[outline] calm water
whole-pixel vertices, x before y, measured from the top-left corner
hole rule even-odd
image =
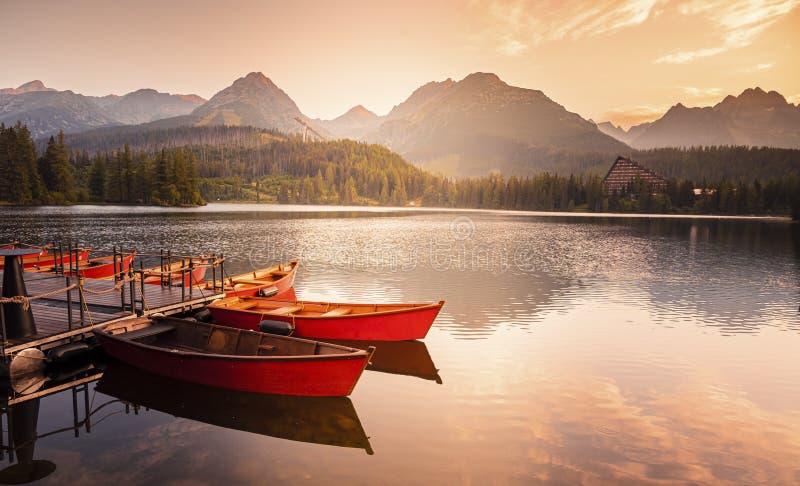
[[[300,298],[339,301],[448,301],[424,343],[404,343],[384,348],[384,359],[363,375],[350,399],[307,400],[225,393],[154,379],[127,368],[111,367],[101,383],[90,383],[87,398],[93,414],[91,431],[73,432],[73,392],[67,391],[40,401],[34,458],[52,462],[57,469],[43,481],[55,484],[215,484],[290,483],[405,484],[670,484],[800,484],[800,227],[780,221],[579,217],[479,213],[310,211],[214,205],[194,211],[86,207],[1,210],[0,239],[45,240],[69,236],[100,249],[116,244],[152,251],[164,246],[180,252],[224,251],[231,274],[299,256],[303,262],[295,287]],[[84,394],[78,393],[78,412],[83,418]]]

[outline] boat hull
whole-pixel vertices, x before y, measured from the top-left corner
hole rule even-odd
[[[102,333],[96,333],[99,342],[108,355],[120,361],[155,374],[199,384],[248,392],[302,396],[348,396],[353,389],[367,363],[368,355],[327,357],[320,359],[292,357],[267,361],[247,359],[206,357],[176,353],[166,350],[137,346],[126,341],[113,339]]]
[[[257,394],[201,385],[146,372],[115,360],[111,360],[97,385],[97,391],[137,405],[212,425],[290,440],[324,445],[364,449],[369,454],[374,453],[351,400],[345,397],[304,397],[281,395]]]
[[[63,263],[66,267],[70,261],[69,255],[65,255],[58,259],[55,254],[43,250],[42,254],[23,257],[23,268],[30,268],[50,266]],[[88,260],[90,252],[90,250],[86,250],[78,252],[78,262],[84,262]],[[4,266],[2,261],[0,261],[0,270],[2,270]]]
[[[189,286],[198,284],[204,281],[205,276],[208,268],[204,263],[194,269],[190,272],[186,271],[183,277],[183,283],[181,284],[181,271],[173,271],[170,276],[172,285],[178,285]],[[145,284],[156,285],[162,285],[162,280],[161,276],[147,276],[144,281]],[[155,273],[161,272],[160,267],[153,267],[153,268],[145,271],[145,273],[148,271]]]
[[[104,263],[77,269],[77,275],[85,278],[98,279],[104,279],[113,278],[119,269],[119,264],[115,264],[113,261],[109,261],[109,263]],[[135,254],[131,254],[129,255],[125,255],[122,259],[122,273],[127,273],[131,266],[132,262],[135,258]],[[113,260],[108,257],[102,257],[97,261],[102,261]],[[71,276],[77,276],[75,272],[70,272]]]
[[[259,330],[259,323],[263,320],[271,320],[292,323],[295,329],[291,336],[318,339],[387,341],[400,341],[422,339],[426,336],[440,310],[443,303],[389,313],[380,313],[372,315],[346,315],[328,318],[312,317],[305,317],[301,315],[275,315],[267,313],[251,312],[212,306],[207,307],[218,324],[249,330]]]

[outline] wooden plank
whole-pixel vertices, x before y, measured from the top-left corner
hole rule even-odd
[[[56,393],[64,390],[100,379],[104,372],[100,372],[95,374],[76,380],[65,383],[33,393],[8,400],[8,405],[13,405],[27,401]]]

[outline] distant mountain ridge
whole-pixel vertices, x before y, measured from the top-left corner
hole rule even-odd
[[[247,75],[234,81],[232,85],[217,93],[205,103],[194,110],[191,114],[192,123],[199,126],[208,125],[247,125],[262,128],[276,129],[285,132],[296,132],[301,128],[295,118],[308,119],[300,111],[296,104],[289,96],[261,72],[252,72]]]
[[[0,94],[20,94],[29,92],[40,91],[57,91],[52,88],[47,88],[42,81],[38,80],[34,80],[23,84],[16,88],[4,88],[0,89]]]
[[[34,137],[52,135],[60,129],[70,134],[100,127],[146,123],[156,120],[188,114],[205,100],[196,95],[174,95],[150,89],[141,89],[122,96],[114,95],[99,97],[81,95],[68,90],[60,91],[46,87],[42,81],[35,80],[15,88],[0,89],[0,122],[10,126],[18,121],[27,124]]]
[[[483,175],[495,169],[507,175],[522,175],[554,168],[565,151],[575,154],[585,152],[624,153],[629,149],[625,144],[599,131],[595,125],[553,101],[541,91],[510,86],[494,74],[477,72],[469,75],[459,81],[447,80],[440,82],[427,83],[413,92],[411,96],[392,110],[378,129],[363,136],[366,141],[383,144],[407,158],[432,170],[450,175]]]
[[[782,148],[800,148],[800,106],[791,104],[777,91],[767,92],[757,87],[746,89],[738,96],[729,95],[716,105],[708,107],[687,107],[680,103],[673,106],[658,120],[632,127],[627,131],[606,122],[597,125],[601,131],[638,149],[646,149],[660,147],[680,147],[726,145],[763,146]]]
[[[335,137],[357,139],[364,133],[376,128],[386,117],[380,117],[362,105],[357,105],[338,117],[332,120],[315,119],[314,122],[323,127]]]

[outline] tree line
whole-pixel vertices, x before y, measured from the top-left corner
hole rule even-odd
[[[0,166],[9,168],[10,177],[0,182],[4,201],[23,204],[80,201],[177,205],[201,203],[205,200],[231,200],[305,204],[340,204],[419,205],[437,207],[561,211],[665,212],[695,214],[800,214],[800,151],[785,149],[722,147],[679,149],[659,149],[637,152],[636,159],[668,178],[667,190],[660,195],[638,186],[628,194],[609,194],[597,170],[587,170],[573,175],[548,172],[521,177],[494,175],[459,179],[436,176],[404,161],[401,156],[382,146],[347,140],[303,142],[300,137],[248,127],[185,127],[133,133],[130,138],[133,144],[114,149],[107,148],[126,139],[125,134],[105,135],[91,132],[70,137],[81,150],[67,150],[62,133],[47,140],[38,159],[27,128],[20,124],[3,130],[0,139]]]
[[[62,132],[50,137],[44,145],[41,156],[37,156],[37,151],[27,126],[18,123],[11,127],[0,126],[0,201],[12,204],[63,204],[79,202],[99,202],[174,205],[195,205],[204,203],[199,193],[196,163],[193,153],[182,148],[163,148],[155,153],[133,152],[127,145],[119,150],[96,154],[92,157],[85,151],[80,152],[68,149]]]

